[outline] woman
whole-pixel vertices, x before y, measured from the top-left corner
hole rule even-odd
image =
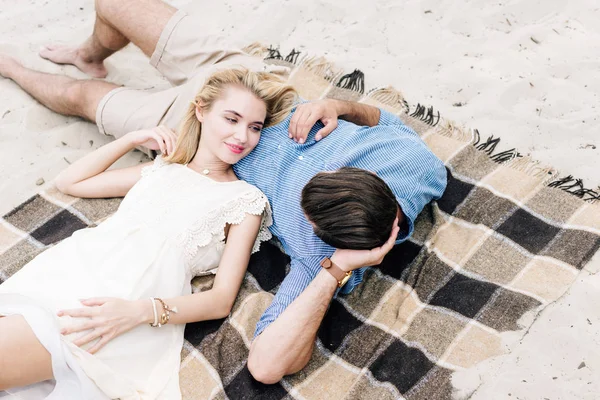
[[[128,399],[179,398],[179,366],[185,323],[226,317],[230,312],[245,273],[250,254],[258,250],[260,242],[269,239],[270,211],[266,198],[257,188],[237,179],[231,167],[257,146],[263,126],[278,123],[288,114],[297,99],[294,90],[273,75],[242,70],[222,70],[208,79],[188,111],[177,136],[164,127],[132,132],[77,161],[57,177],[56,183],[61,192],[80,197],[109,197],[126,196],[115,214],[97,227],[77,231],[69,238],[38,256],[0,286],[0,352],[0,390],[55,378],[56,384],[48,399]],[[116,160],[139,145],[163,152],[153,163],[107,171]],[[191,280],[194,276],[217,272],[212,289],[191,295]]]

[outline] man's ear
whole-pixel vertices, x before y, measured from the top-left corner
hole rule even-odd
[[[199,105],[196,105],[195,110],[195,114],[197,119],[202,123],[203,121],[203,111]]]

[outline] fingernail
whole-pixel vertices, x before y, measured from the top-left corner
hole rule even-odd
[[[305,143],[304,142],[304,140],[302,137],[299,142],[301,144]]]
[[[317,141],[321,140],[321,135],[320,137],[319,135],[315,137],[316,142]]]

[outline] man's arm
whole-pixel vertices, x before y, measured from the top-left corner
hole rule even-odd
[[[337,110],[339,118],[353,123],[360,126],[366,126],[371,127],[375,126],[379,123],[381,114],[379,108],[366,104],[341,100],[329,100],[334,102],[334,106]]]
[[[337,280],[328,272],[322,269],[302,292],[252,343],[248,360],[248,369],[256,380],[268,384],[277,383],[283,376],[298,372],[307,364],[311,356],[319,327],[337,287]],[[337,250],[330,259],[342,269],[348,271],[370,265],[378,265],[393,246],[399,229],[396,220],[389,239],[383,246],[372,250]]]
[[[299,371],[309,362],[312,353],[318,329],[326,312],[337,287],[337,280],[326,271],[322,269],[301,294],[252,342],[248,362],[248,369],[255,379],[266,384],[277,383],[282,377]]]
[[[340,118],[358,125],[372,127],[377,125],[380,120],[380,110],[376,107],[361,103],[332,99],[323,99],[298,105],[296,110],[290,121],[289,130],[289,137],[299,143],[304,143],[310,131],[317,121],[321,121],[325,126],[317,132],[315,138],[317,141],[325,137],[333,131],[337,126],[337,120]]]

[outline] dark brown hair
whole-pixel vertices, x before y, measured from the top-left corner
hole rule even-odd
[[[397,201],[392,191],[383,180],[373,173],[362,169],[348,167],[344,167],[334,172],[322,172],[314,176],[302,190],[301,206],[309,221],[314,224],[314,232],[323,241],[333,247],[341,249],[371,249],[380,246],[385,243],[391,233],[395,219],[399,209]],[[400,210],[401,219],[398,223],[403,223],[403,215]]]

